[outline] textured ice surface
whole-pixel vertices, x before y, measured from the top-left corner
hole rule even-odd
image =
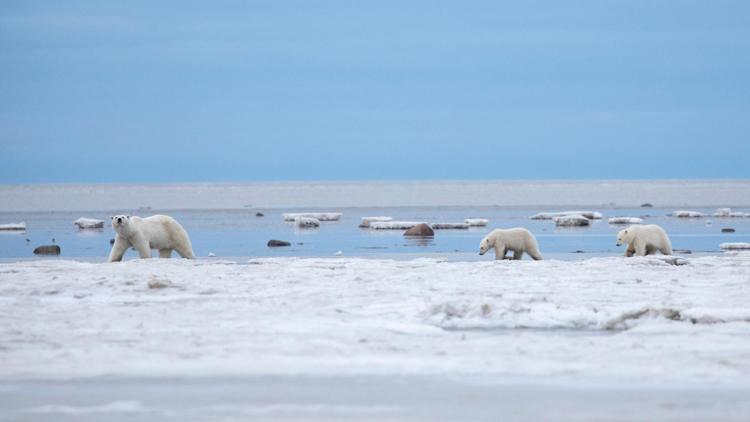
[[[431,258],[407,261],[341,258],[296,259],[292,258],[258,259],[245,263],[217,260],[155,259],[96,264],[56,260],[0,264],[0,378],[40,378],[78,376],[168,376],[290,374],[481,374],[485,376],[553,377],[558,376],[589,379],[718,383],[748,381],[750,370],[750,253],[732,252],[721,256],[692,258],[687,265],[672,265],[657,258],[598,258],[579,261],[515,261],[445,262]]]
[[[341,217],[343,213],[333,212],[307,212],[303,213],[284,213],[283,216],[284,221],[294,221],[299,217],[308,218],[312,218],[316,219],[320,221],[338,221]]]
[[[393,218],[388,216],[374,216],[370,217],[362,217],[361,222],[359,226],[361,228],[369,228],[371,223],[376,222],[388,222],[393,220]]]
[[[0,230],[5,231],[22,231],[26,230],[26,224],[25,222],[21,222],[19,223],[10,223],[0,224]]]
[[[316,228],[320,226],[320,220],[316,218],[312,217],[301,216],[297,216],[294,220],[295,226],[302,228]]]
[[[488,225],[489,221],[488,219],[480,218],[466,218],[464,222],[470,226],[475,227],[483,227]]]
[[[591,220],[583,215],[577,214],[569,214],[571,215],[555,216],[553,220],[557,226],[567,227],[584,226],[589,226]]]
[[[673,217],[684,218],[700,218],[704,217],[704,214],[700,212],[687,210],[677,210],[672,213]]]
[[[467,229],[471,226],[469,224],[464,222],[465,223],[435,223],[430,226],[435,230],[450,229]]]
[[[400,221],[388,221],[386,222],[374,222],[370,223],[370,228],[377,230],[404,230],[409,229],[419,224],[422,224],[422,222]]]
[[[750,250],[750,243],[742,242],[728,242],[720,244],[720,248],[724,250]]]
[[[603,215],[599,212],[591,211],[563,211],[561,212],[544,212],[536,214],[530,217],[530,219],[535,220],[553,220],[558,217],[575,216],[582,216],[588,219],[602,219]]]

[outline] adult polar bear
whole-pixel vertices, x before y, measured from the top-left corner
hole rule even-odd
[[[620,231],[618,234],[616,245],[620,246],[624,243],[628,244],[625,254],[626,258],[634,255],[643,256],[653,254],[657,251],[661,251],[663,255],[672,255],[671,243],[666,233],[659,225],[634,225]]]
[[[505,254],[509,251],[513,251],[513,260],[521,260],[524,251],[535,260],[542,260],[542,256],[538,248],[537,242],[533,234],[524,228],[514,228],[510,229],[498,229],[494,230],[481,240],[479,254],[483,255],[491,248],[495,247],[495,255],[497,260],[505,259]]]
[[[183,227],[171,217],[164,215],[155,215],[144,219],[136,216],[118,215],[112,218],[112,225],[116,233],[115,241],[109,256],[109,262],[121,261],[126,250],[132,246],[138,251],[140,258],[151,258],[151,249],[158,249],[160,258],[169,258],[173,249],[184,258],[193,259],[195,258],[189,238]]]

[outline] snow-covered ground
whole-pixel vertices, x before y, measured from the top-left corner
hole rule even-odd
[[[4,379],[41,379],[98,376],[223,376],[388,374],[445,375],[598,382],[677,383],[750,386],[750,253],[732,252],[721,256],[692,258],[687,265],[672,266],[657,258],[597,258],[580,261],[512,261],[446,262],[429,258],[406,261],[340,258],[271,258],[239,263],[217,260],[156,259],[97,264],[58,260],[0,264],[0,376]]]

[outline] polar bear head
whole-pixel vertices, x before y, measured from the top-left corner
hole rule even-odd
[[[117,215],[112,217],[112,226],[115,231],[119,234],[126,236],[130,233],[132,228],[130,224],[131,220],[131,216],[127,215]]]
[[[493,247],[494,247],[494,239],[491,234],[483,238],[480,243],[479,248],[479,255],[484,255],[487,251]]]
[[[632,232],[628,229],[624,229],[619,232],[617,238],[616,246],[620,246],[624,243],[630,243],[632,239]]]

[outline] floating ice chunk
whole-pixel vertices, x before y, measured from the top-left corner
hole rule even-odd
[[[102,220],[87,218],[82,217],[73,222],[79,229],[96,229],[104,227],[104,221]]]
[[[208,255],[208,257],[216,257],[215,253],[211,252],[209,252]]]
[[[735,212],[731,211],[731,208],[720,208],[715,211],[714,215],[713,213],[714,217],[724,217],[737,218],[750,217],[750,213],[739,212]]]
[[[593,211],[564,211],[560,212],[544,212],[536,214],[530,217],[530,219],[537,220],[553,220],[557,217],[561,217],[573,215],[577,215],[585,217],[590,220],[593,219],[601,219],[604,217],[601,213]]]
[[[316,228],[320,226],[320,220],[316,218],[304,216],[297,216],[294,220],[295,225],[299,228]]]
[[[407,230],[419,224],[424,224],[420,222],[394,221],[387,222],[372,222],[370,225],[371,228],[375,230]]]
[[[475,227],[484,227],[488,225],[489,221],[488,219],[478,218],[468,218],[463,221],[470,226]]]
[[[704,217],[704,214],[700,212],[695,211],[683,210],[677,210],[672,213],[673,218],[674,217],[683,218],[700,218]]]
[[[16,223],[0,224],[0,231],[25,231],[26,229],[26,223],[24,222],[19,222],[21,223]]]
[[[726,250],[750,250],[750,243],[738,242],[730,242],[726,243],[723,243],[719,245],[721,249]]]
[[[284,221],[294,221],[298,217],[305,217],[314,218],[320,221],[338,221],[341,217],[343,213],[331,212],[309,212],[307,213],[284,213],[283,216]]]
[[[435,223],[431,225],[431,226],[433,230],[450,229],[467,229],[470,227],[468,223]]]
[[[584,226],[590,226],[590,220],[586,217],[582,215],[578,214],[573,215],[567,215],[554,217],[553,220],[557,226],[567,227]]]
[[[372,217],[362,217],[361,222],[359,226],[361,228],[369,228],[371,223],[376,222],[388,222],[393,220],[392,217],[384,216],[376,216]]]
[[[608,219],[608,223],[611,224],[641,224],[643,220],[641,218],[635,217],[614,217]]]

